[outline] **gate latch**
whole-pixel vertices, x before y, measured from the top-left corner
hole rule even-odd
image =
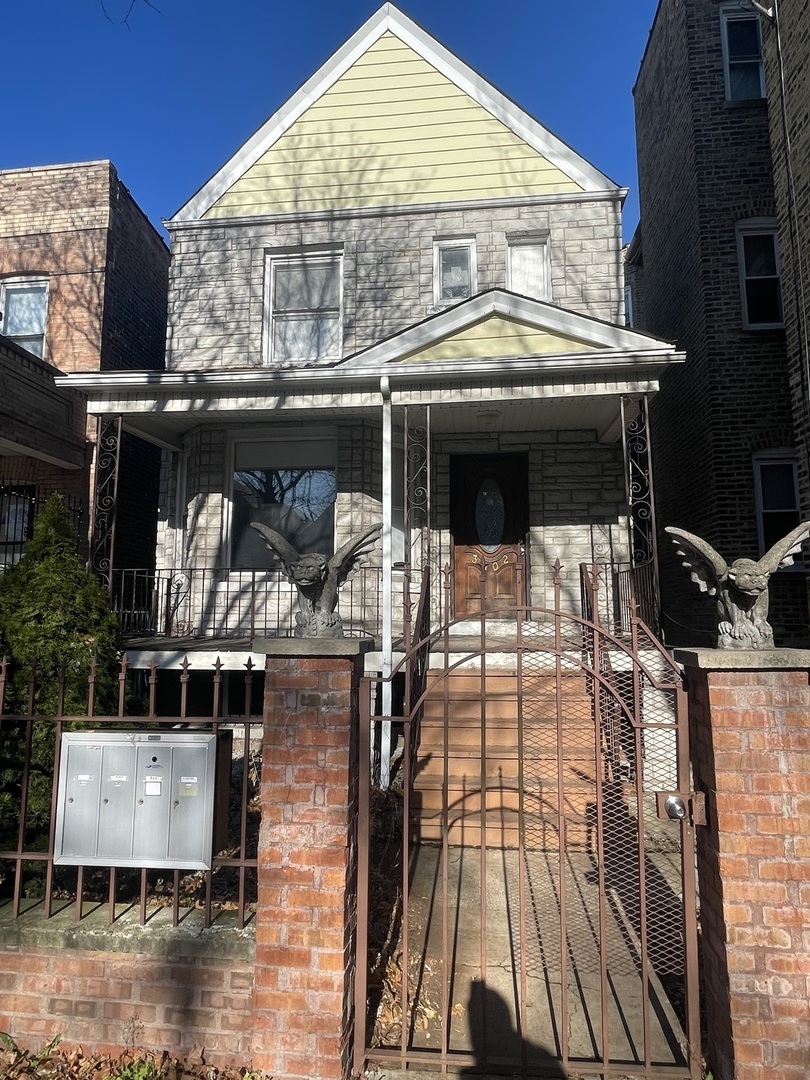
[[[656,797],[658,818],[665,820],[683,820],[688,818],[689,822],[692,826],[706,825],[705,795],[701,792],[686,793],[676,792],[657,792]]]

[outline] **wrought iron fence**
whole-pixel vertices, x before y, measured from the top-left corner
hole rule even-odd
[[[636,566],[628,564],[584,564],[580,565],[582,609],[583,617],[598,623],[610,632],[625,636],[629,634],[632,616],[638,616],[656,634],[660,632],[660,615],[654,566],[651,562]]]
[[[122,633],[127,638],[150,637],[292,636],[296,624],[297,592],[282,570],[245,569],[172,568],[159,570],[125,569],[113,573],[112,601]],[[381,576],[379,568],[365,567],[357,569],[341,589],[339,605],[346,633],[353,636],[377,635],[380,616]]]
[[[0,660],[0,895],[10,901],[14,918],[40,906],[46,919],[73,904],[77,921],[92,906],[107,904],[109,923],[137,905],[142,925],[161,908],[170,910],[172,924],[177,926],[191,909],[201,909],[206,928],[229,912],[239,929],[251,920],[256,894],[262,718],[253,704],[263,673],[254,671],[249,661],[243,672],[225,672],[218,660],[208,674],[206,709],[200,716],[199,689],[195,690],[196,708],[191,707],[189,664],[171,672],[154,663],[148,671],[129,670],[124,656],[118,672],[117,704],[103,698],[100,673],[94,669],[87,674],[86,708],[82,715],[65,714],[65,675],[58,681],[56,715],[41,715],[37,710],[38,686],[35,674],[21,687],[6,659]],[[162,732],[176,729],[227,735],[227,745],[233,747],[228,761],[221,761],[216,780],[215,842],[209,869],[191,871],[164,865],[135,867],[121,858],[110,859],[110,865],[55,865],[58,783],[63,737],[67,731],[114,732],[159,740]],[[166,708],[167,695],[173,697],[174,714],[158,714],[160,701]],[[226,700],[236,716],[225,716],[223,705]]]

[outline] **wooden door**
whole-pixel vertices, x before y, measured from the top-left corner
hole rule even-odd
[[[525,595],[518,597],[518,566],[524,571],[522,575],[525,583],[525,549],[528,524],[528,464],[526,454],[498,454],[494,455],[459,455],[450,458],[450,519],[453,550],[455,618],[472,615],[483,610],[487,612],[507,611],[525,602]]]

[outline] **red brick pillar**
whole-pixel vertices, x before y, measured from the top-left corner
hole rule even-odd
[[[695,786],[706,793],[708,826],[697,830],[702,937],[702,968],[707,1026],[706,1055],[715,1080],[806,1080],[810,1075],[810,689],[810,652],[791,650],[755,652],[684,650],[675,654],[687,670]]]
[[[281,1080],[340,1080],[350,1073],[353,1029],[352,1003],[356,899],[357,739],[357,684],[362,672],[362,656],[371,643],[354,639],[327,641],[266,639],[253,647],[267,653],[258,878],[252,1064]]]

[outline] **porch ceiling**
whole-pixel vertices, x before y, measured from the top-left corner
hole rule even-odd
[[[431,401],[431,429],[438,434],[468,435],[509,432],[520,433],[548,430],[591,430],[603,441],[614,441],[620,434],[620,399],[618,394],[604,394],[546,398]],[[125,430],[169,449],[180,449],[184,434],[201,425],[216,424],[229,428],[293,422],[312,423],[312,411],[294,413],[292,409],[251,408],[235,410],[218,410],[192,409],[181,412],[138,412],[122,408]],[[354,419],[374,422],[376,416],[381,424],[381,401],[362,407],[322,407],[317,410],[317,423],[333,424]],[[405,407],[421,407],[428,402],[397,396],[394,402],[393,419],[395,427],[400,427]],[[628,393],[650,392],[658,388],[654,386],[627,388]]]

